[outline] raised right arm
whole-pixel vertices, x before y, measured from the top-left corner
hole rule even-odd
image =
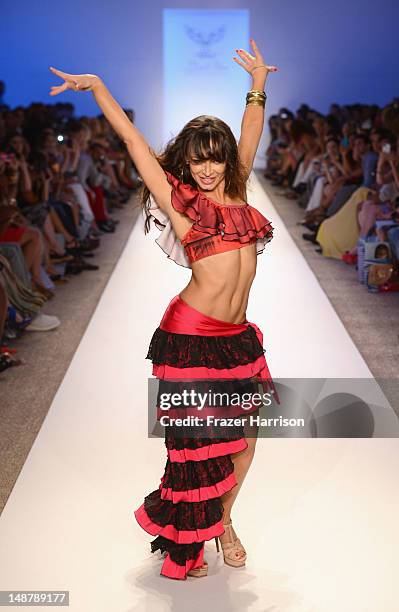
[[[105,116],[119,136],[124,142],[130,155],[133,160],[139,174],[154,197],[160,208],[164,210],[166,213],[170,213],[170,196],[172,187],[168,182],[164,172],[143,135],[129,119],[121,107],[113,97],[110,92],[101,79],[98,76],[92,90],[97,103]]]
[[[75,91],[92,91],[96,101],[105,116],[119,136],[123,140],[132,159],[140,175],[155,199],[159,207],[168,214],[171,212],[171,187],[162,168],[144,137],[136,127],[129,119],[121,107],[113,97],[99,76],[91,74],[82,74],[78,75],[66,73],[50,66],[51,71],[64,80],[64,84],[51,87],[50,95],[56,95],[68,89]]]
[[[92,91],[96,101],[105,116],[126,146],[129,154],[134,162],[138,172],[154,198],[158,206],[167,214],[178,237],[182,238],[191,226],[193,222],[184,214],[174,209],[172,205],[172,186],[168,181],[165,173],[152,150],[141,133],[131,121],[121,107],[112,96],[100,77],[91,74],[75,75],[66,73],[50,67],[53,73],[64,79],[64,83],[51,88],[50,95],[57,95],[68,89],[75,91]]]

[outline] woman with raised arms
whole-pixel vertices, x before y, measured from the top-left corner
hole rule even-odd
[[[77,92],[91,91],[102,112],[123,141],[144,183],[141,198],[147,231],[151,220],[162,230],[157,242],[171,259],[180,265],[192,268],[191,281],[170,302],[152,337],[147,357],[153,363],[153,373],[162,383],[175,378],[238,381],[261,381],[278,398],[264,355],[262,333],[256,324],[247,322],[246,309],[259,255],[273,236],[272,223],[247,202],[246,187],[263,129],[266,95],[264,91],[267,74],[278,69],[266,64],[255,42],[251,39],[252,54],[239,48],[233,61],[252,76],[252,89],[247,93],[240,138],[238,144],[228,125],[219,118],[203,115],[190,120],[158,156],[113,97],[100,77],[92,74],[70,74],[54,68],[49,69],[65,82],[51,88],[50,95],[55,96],[69,89]],[[167,462],[160,486],[149,494],[134,514],[141,527],[156,538],[151,544],[151,550],[165,553],[161,574],[176,579],[206,576],[208,565],[204,557],[204,543],[215,537],[218,553],[220,542],[225,563],[233,567],[244,566],[247,554],[232,525],[231,510],[254,455],[256,437],[245,437],[244,432],[226,437],[184,437],[172,428],[166,428]]]

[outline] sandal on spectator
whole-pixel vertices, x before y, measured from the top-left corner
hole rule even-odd
[[[69,279],[64,276],[60,274],[53,274],[55,275],[50,275],[51,280],[56,284],[64,284],[70,281],[69,280]]]
[[[58,254],[50,251],[50,257],[51,261],[58,263],[64,263],[68,261],[72,261],[73,259],[73,255],[65,253],[66,254]]]
[[[55,293],[47,288],[39,282],[34,280],[32,280],[33,289],[37,291],[47,299],[51,299],[54,297]]]
[[[22,317],[20,314],[20,320],[16,320],[19,314],[16,308],[12,306],[8,306],[7,310],[7,314],[8,322],[13,329],[21,330],[25,329],[28,324],[32,321],[32,317]]]
[[[65,242],[66,250],[70,248],[77,248],[79,245],[79,241],[75,238],[71,238]]]

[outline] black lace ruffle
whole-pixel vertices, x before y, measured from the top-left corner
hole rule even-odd
[[[160,553],[169,552],[170,557],[176,564],[185,566],[187,560],[196,559],[204,544],[204,542],[196,542],[189,544],[178,544],[162,536],[158,536],[151,544],[151,552],[153,553],[160,549]]]
[[[176,504],[171,501],[162,499],[160,489],[158,488],[144,498],[144,509],[152,522],[162,527],[171,524],[179,531],[194,531],[197,529],[206,529],[212,526],[221,520],[223,512],[222,504],[220,498],[214,498],[198,502],[180,502]]]
[[[175,333],[165,331],[158,327],[152,337],[146,358],[151,360],[155,365],[163,364],[183,368],[201,366],[220,369],[244,365],[251,363],[264,354],[265,350],[260,343],[253,327],[249,325],[245,331],[231,336],[207,336]]]
[[[162,486],[165,488],[170,488],[175,492],[187,491],[204,487],[212,486],[226,479],[234,470],[234,465],[229,455],[227,455],[200,461],[172,462],[168,459],[166,465]]]
[[[211,499],[200,502],[180,502],[176,504],[170,501],[161,499],[161,493],[159,488],[145,497],[144,503],[144,507],[148,515],[152,522],[163,527],[171,523],[178,531],[187,530],[205,529],[212,526],[221,520],[223,515],[223,506],[220,498]],[[179,565],[185,565],[186,560],[191,559],[195,559],[205,542],[195,542],[188,544],[179,544],[163,536],[158,536],[151,544],[151,552],[158,550],[162,552],[168,551],[172,560]]]

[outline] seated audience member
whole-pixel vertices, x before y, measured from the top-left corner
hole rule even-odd
[[[357,245],[359,238],[366,238],[377,220],[389,220],[393,212],[392,204],[399,193],[399,180],[396,169],[399,165],[397,153],[387,154],[383,152],[383,147],[390,141],[385,137],[381,138],[381,133],[375,143],[375,147],[380,151],[378,158],[375,176],[376,180],[373,190],[361,186],[336,214],[322,222],[317,232],[316,239],[322,250],[322,254],[326,256],[344,260],[348,263],[355,263],[357,258]],[[397,183],[393,179],[396,173]]]
[[[356,104],[343,106],[331,105],[329,115],[325,117],[310,108],[298,109],[297,114],[291,121],[291,129],[284,132],[284,145],[278,142],[278,136],[282,129],[281,116],[273,116],[271,123],[272,141],[268,151],[265,175],[276,186],[288,186],[289,190],[283,193],[307,210],[301,224],[311,230],[311,234],[303,234],[303,238],[317,245],[316,250],[325,256],[343,260],[348,263],[355,263],[359,238],[396,241],[397,237],[397,197],[399,193],[399,168],[397,148],[399,132],[399,98],[382,109],[375,105]],[[302,164],[306,154],[297,133],[302,132],[303,123],[316,134],[314,138],[320,150],[315,147],[308,156],[308,165]],[[298,147],[302,155],[295,159],[291,156],[292,147]]]
[[[86,270],[97,270],[99,266],[89,263],[85,258],[94,256],[93,251],[101,246],[100,235],[115,230],[118,220],[111,217],[109,211],[127,204],[132,193],[142,184],[123,143],[103,116],[75,118],[73,106],[67,103],[53,104],[33,103],[28,107],[0,108],[0,287],[0,326],[1,354],[6,352],[6,339],[15,339],[27,331],[47,331],[60,325],[59,318],[41,313],[41,305],[57,293],[57,285],[68,281],[71,276]],[[7,369],[9,361],[3,356],[0,369]],[[134,121],[134,113],[128,110],[130,119]]]

